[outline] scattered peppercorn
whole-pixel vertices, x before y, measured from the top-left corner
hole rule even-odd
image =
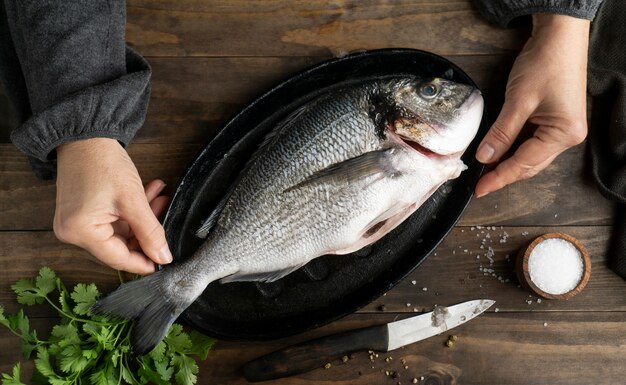
[[[450,335],[449,338],[450,341],[455,342],[457,341],[458,337],[459,336],[454,335]]]
[[[447,340],[445,343],[446,346],[448,347],[452,347],[454,344],[455,343],[451,340]]]
[[[332,365],[330,364],[332,363],[326,363],[324,366],[325,369],[330,369]]]
[[[386,307],[384,304],[377,307],[379,308],[376,308],[380,311],[386,311]]]
[[[348,356],[343,356],[341,359],[343,363],[345,363],[349,360]]]

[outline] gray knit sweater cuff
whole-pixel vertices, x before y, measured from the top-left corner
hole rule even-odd
[[[32,116],[11,133],[11,140],[17,147],[28,155],[45,163],[54,159],[54,149],[62,144],[73,141],[97,137],[104,137],[116,139],[125,145],[129,144],[137,131],[143,124],[150,94],[149,83],[151,71],[146,60],[128,47],[126,53],[126,74],[111,81],[86,88],[70,95]]]
[[[593,20],[600,5],[603,0],[494,0],[474,0],[474,3],[480,13],[490,22],[503,27],[509,26],[510,22],[517,17],[540,13],[558,14],[571,16],[582,19]]]

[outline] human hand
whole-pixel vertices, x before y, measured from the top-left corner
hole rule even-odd
[[[165,264],[171,262],[172,256],[167,244],[163,228],[157,218],[164,210],[168,202],[168,197],[158,196],[166,185],[160,180],[152,181],[144,188],[135,166],[127,153],[116,140],[105,138],[93,138],[64,144],[57,148],[57,185],[56,208],[54,220],[54,232],[61,241],[82,247],[104,263],[115,269],[146,275],[155,271],[154,263]]]
[[[563,151],[582,142],[587,135],[586,100],[587,56],[590,21],[559,15],[535,14],[533,18],[533,30],[532,35],[517,58],[510,73],[505,95],[505,101],[500,114],[479,146],[476,157],[482,163],[497,163],[512,145],[526,123],[534,130],[533,136],[520,144],[511,157],[500,162],[495,169],[485,174],[479,181],[475,189],[476,196],[481,197],[514,182],[532,177],[545,168]]]

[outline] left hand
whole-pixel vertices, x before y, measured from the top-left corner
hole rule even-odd
[[[125,150],[116,140],[104,138],[92,138],[64,144],[57,148],[58,169],[57,176],[57,192],[54,228],[55,233],[60,240],[82,247],[104,263],[115,269],[146,275],[155,271],[155,263],[166,264],[171,262],[172,256],[166,241],[164,230],[158,219],[168,205],[168,197],[159,196],[166,184],[159,180],[153,180],[144,187],[135,166]]]
[[[534,128],[533,136],[520,144],[511,157],[500,162],[495,169],[485,174],[479,181],[475,189],[475,196],[481,197],[514,182],[532,177],[545,168],[563,151],[582,142],[587,135],[586,102],[587,56],[590,21],[559,15],[535,14],[533,18],[533,30],[532,35],[517,58],[511,71],[507,85],[504,104],[498,117],[479,146],[476,157],[481,163],[497,163],[510,148],[526,123]]]

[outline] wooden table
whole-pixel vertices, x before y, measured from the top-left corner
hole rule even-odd
[[[489,312],[453,331],[460,338],[453,348],[444,347],[445,336],[438,336],[379,357],[372,362],[366,353],[359,353],[346,363],[335,361],[330,369],[321,369],[271,384],[410,384],[415,377],[420,384],[621,384],[626,376],[626,283],[605,267],[608,243],[612,228],[613,207],[598,194],[585,166],[585,148],[583,144],[561,155],[543,174],[479,199],[474,199],[455,228],[430,258],[394,289],[356,313],[312,332],[272,342],[218,342],[206,362],[201,363],[199,384],[245,384],[238,367],[246,361],[277,348],[323,334],[386,322],[432,308],[434,304],[447,305],[475,298],[491,298],[498,302]],[[308,66],[353,51],[389,47],[412,47],[439,53],[461,66],[483,89],[491,118],[497,116],[509,68],[528,35],[528,29],[502,30],[486,24],[465,0],[398,1],[368,0],[302,1],[206,0],[158,1],[128,0],[127,41],[150,61],[153,68],[152,95],[147,121],[129,150],[144,180],[164,178],[170,193],[199,149],[213,137],[227,118],[274,84]],[[8,132],[13,123],[5,96],[1,96],[0,109],[0,301],[10,312],[18,309],[8,285],[20,278],[34,275],[41,266],[50,266],[68,283],[93,281],[106,290],[116,287],[117,273],[96,263],[85,251],[58,242],[51,230],[55,191],[54,182],[40,182],[32,175],[25,157],[9,143]],[[541,301],[518,287],[512,261],[517,250],[536,235],[559,230],[579,238],[589,249],[594,267],[588,286],[581,294],[566,302]],[[19,357],[17,338],[0,328],[0,371],[7,372]],[[45,308],[30,308],[33,325],[45,328],[55,320]],[[480,246],[489,233],[488,243],[496,252],[491,266]],[[390,378],[383,372],[396,371],[401,377]],[[382,303],[387,308],[383,313],[377,309]],[[501,243],[505,231],[510,236]]]

